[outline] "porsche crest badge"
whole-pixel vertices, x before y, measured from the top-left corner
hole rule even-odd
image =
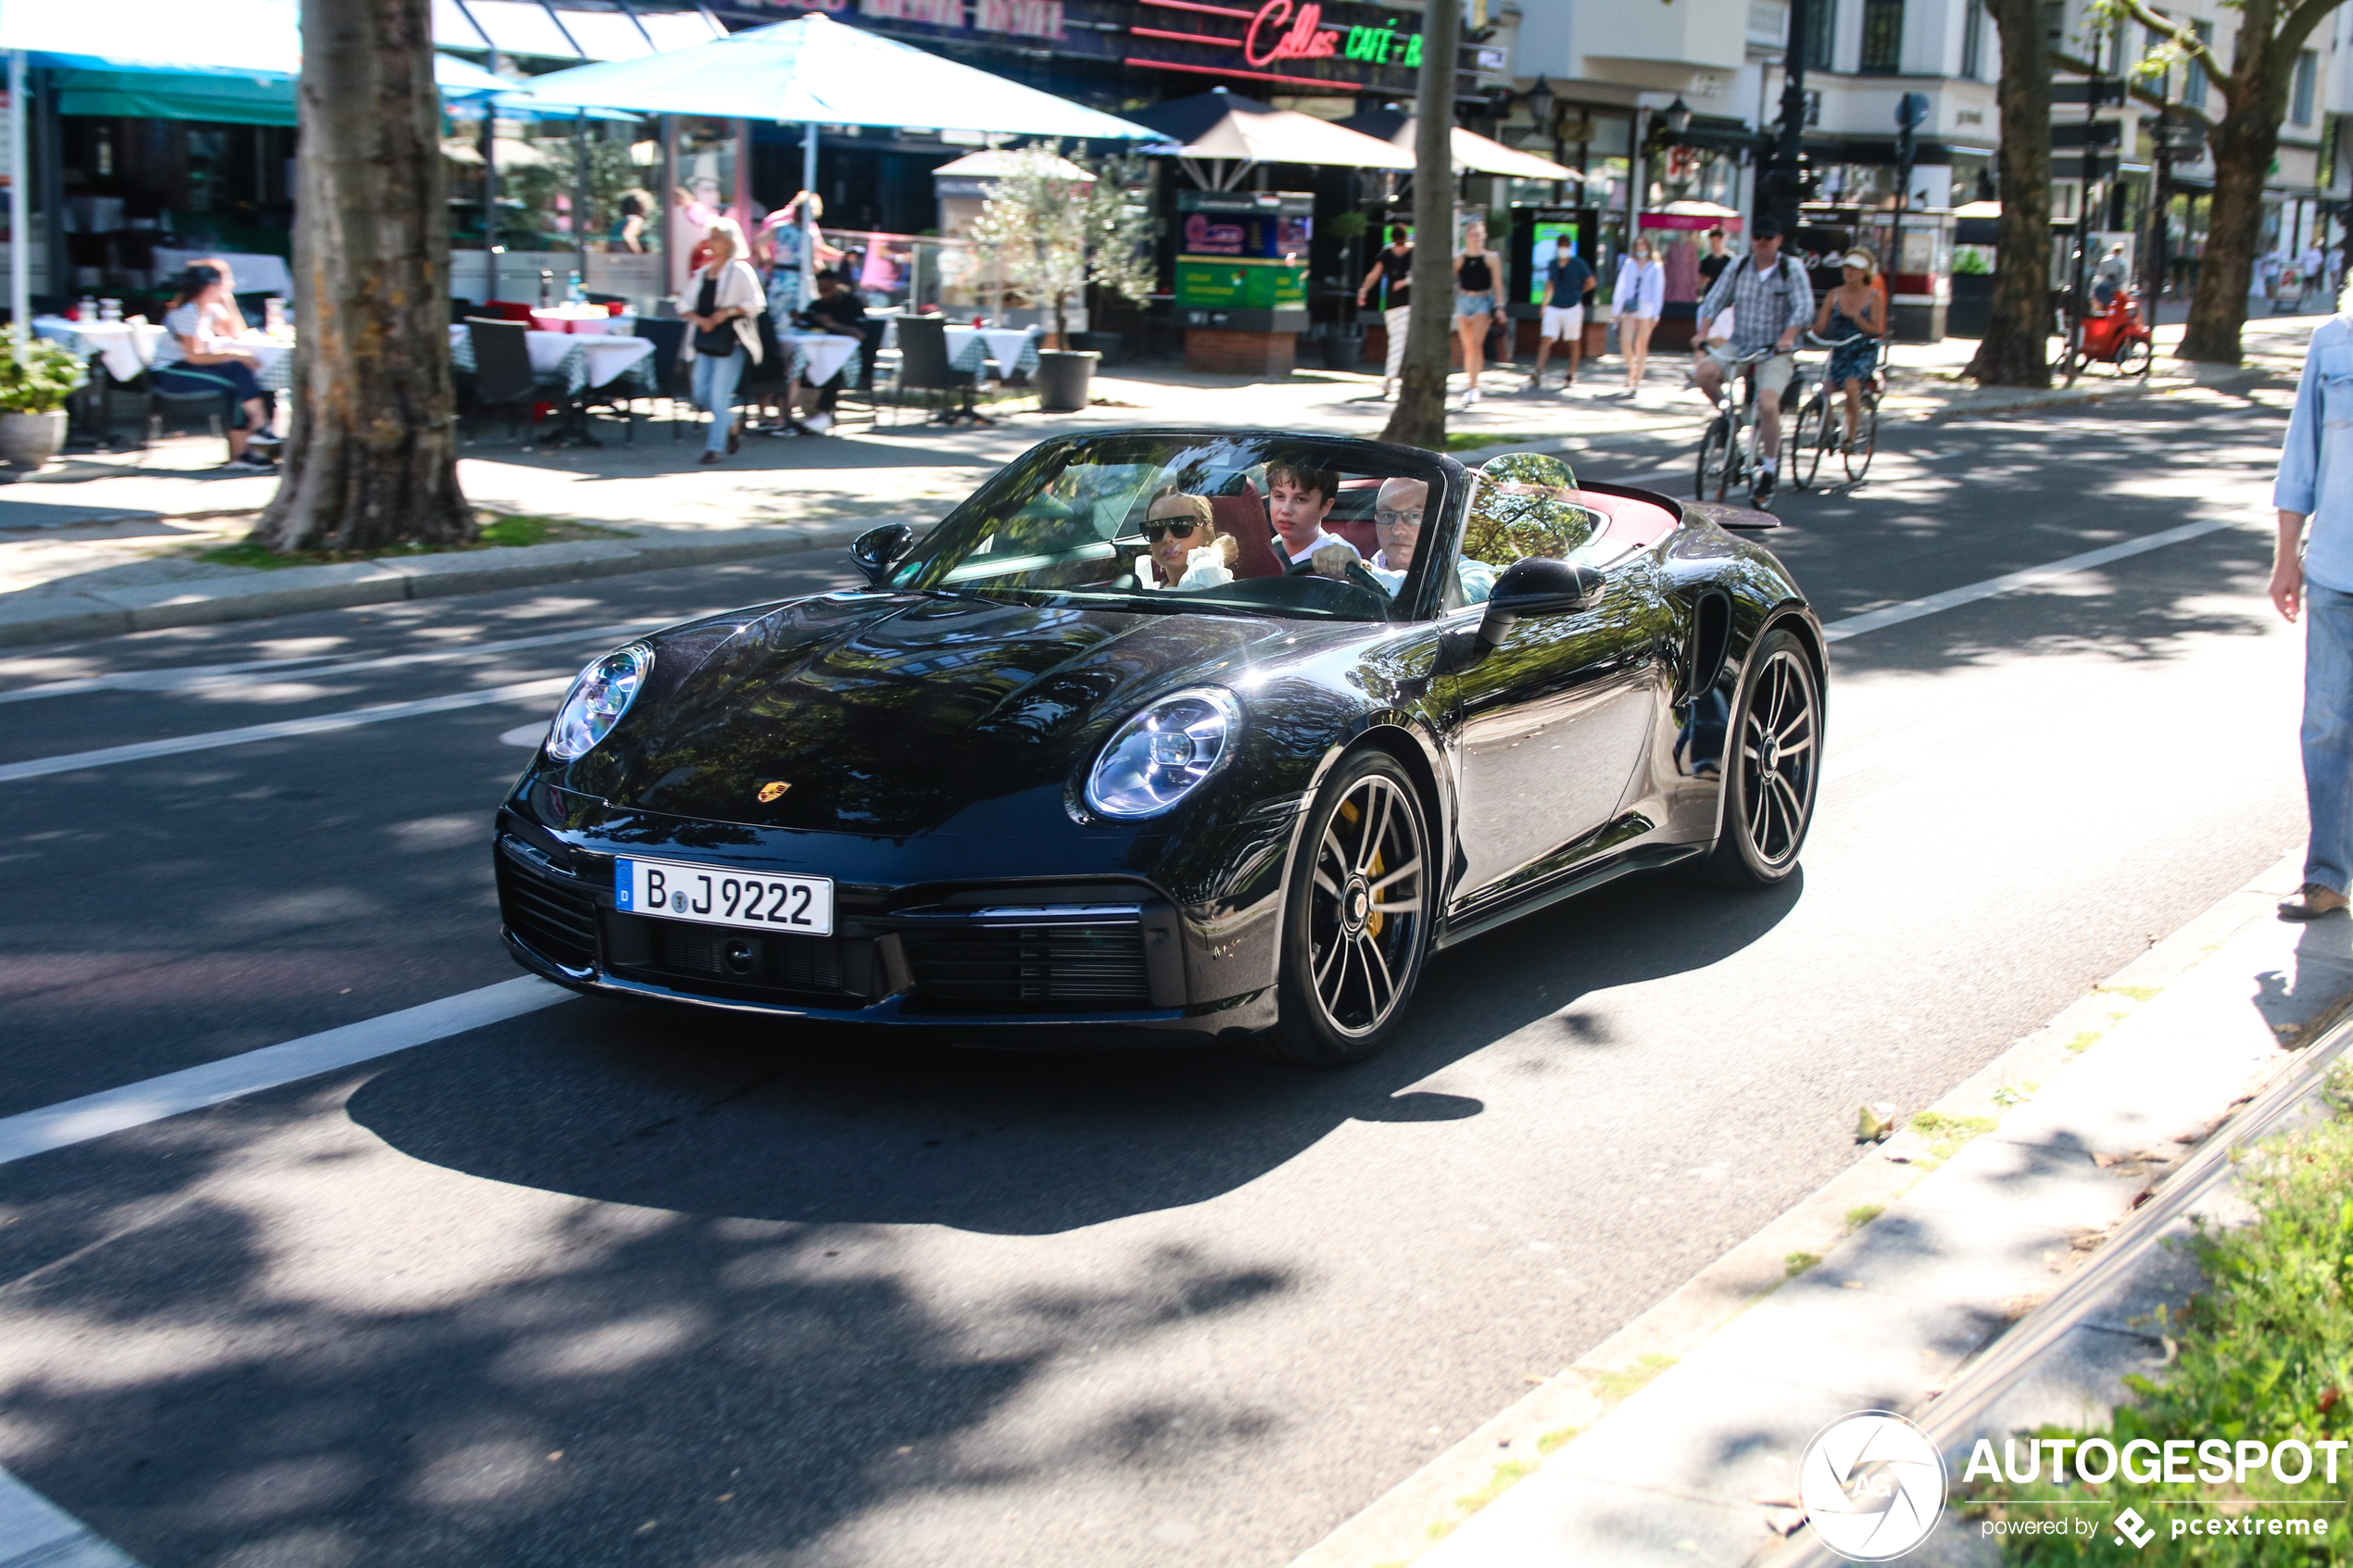
[[[759,802],[764,804],[772,802],[783,796],[791,786],[786,781],[772,781],[763,784],[759,790],[756,797]]]

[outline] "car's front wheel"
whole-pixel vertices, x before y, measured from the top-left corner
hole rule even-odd
[[[1277,1056],[1311,1065],[1338,1066],[1367,1060],[1384,1046],[1407,1010],[1428,947],[1434,868],[1426,821],[1417,794],[1403,768],[1385,753],[1366,750],[1341,761],[1318,792],[1291,875],[1285,903],[1278,1022],[1265,1042]]]
[[[1696,865],[1705,880],[1725,886],[1771,887],[1784,881],[1796,870],[1818,790],[1822,734],[1820,684],[1813,664],[1796,636],[1781,629],[1768,633],[1757,646],[1741,709],[1728,744],[1723,774],[1724,802],[1718,845],[1713,854]]]

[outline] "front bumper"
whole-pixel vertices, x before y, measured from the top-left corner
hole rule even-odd
[[[1205,1043],[1249,1035],[1275,1022],[1271,960],[1274,909],[1182,909],[1151,881],[1132,876],[937,878],[897,884],[837,884],[836,932],[828,936],[773,935],[623,911],[613,907],[612,858],[528,815],[519,799],[501,811],[494,853],[507,947],[522,967],[573,989],[835,1025],[916,1030],[1004,1046]],[[1265,927],[1265,963],[1236,962],[1262,946],[1246,938],[1253,927]]]

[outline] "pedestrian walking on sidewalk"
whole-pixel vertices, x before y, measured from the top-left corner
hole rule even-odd
[[[715,218],[704,240],[710,247],[710,260],[690,276],[687,285],[673,303],[688,328],[681,351],[691,365],[693,402],[711,416],[701,463],[713,464],[740,445],[741,422],[736,412],[736,393],[747,365],[761,364],[763,353],[755,320],[765,311],[765,297],[760,280],[747,258],[742,229],[731,218]]]
[[[1454,319],[1467,385],[1463,407],[1469,408],[1478,404],[1486,342],[1491,327],[1505,324],[1504,269],[1502,258],[1489,248],[1486,225],[1474,220],[1465,230],[1462,246],[1453,260],[1455,287]]]
[[[1646,365],[1650,337],[1663,310],[1665,282],[1664,265],[1655,258],[1652,242],[1646,234],[1636,236],[1629,252],[1622,258],[1614,292],[1613,311],[1619,326],[1620,350],[1627,362],[1626,393],[1630,395],[1639,391]]]
[[[1580,362],[1585,315],[1598,287],[1595,276],[1567,239],[1561,240],[1547,268],[1535,367],[1530,388],[1541,388],[1547,358],[1555,340],[1564,345],[1568,363],[1564,390],[1574,383]]]
[[[1355,299],[1360,309],[1367,305],[1370,292],[1378,282],[1383,290],[1382,313],[1386,342],[1385,365],[1382,396],[1385,401],[1394,395],[1408,334],[1413,245],[1409,230],[1400,224],[1390,229],[1390,244],[1380,253],[1357,291]]]
[[[2307,629],[2304,701],[2300,734],[2309,822],[2309,847],[2300,890],[2278,907],[2283,919],[2303,922],[2345,910],[2353,879],[2353,424],[2338,403],[2353,372],[2353,315],[2342,310],[2312,332],[2275,483],[2277,533],[2270,593],[2276,608],[2292,623],[2302,610]]]

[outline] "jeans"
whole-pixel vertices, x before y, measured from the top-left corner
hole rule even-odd
[[[736,392],[749,356],[739,346],[722,358],[697,353],[693,365],[692,397],[695,406],[712,415],[705,445],[708,451],[724,452],[733,424]]]
[[[2306,581],[2307,666],[2301,739],[2310,830],[2304,880],[2344,893],[2353,886],[2353,596]]]

